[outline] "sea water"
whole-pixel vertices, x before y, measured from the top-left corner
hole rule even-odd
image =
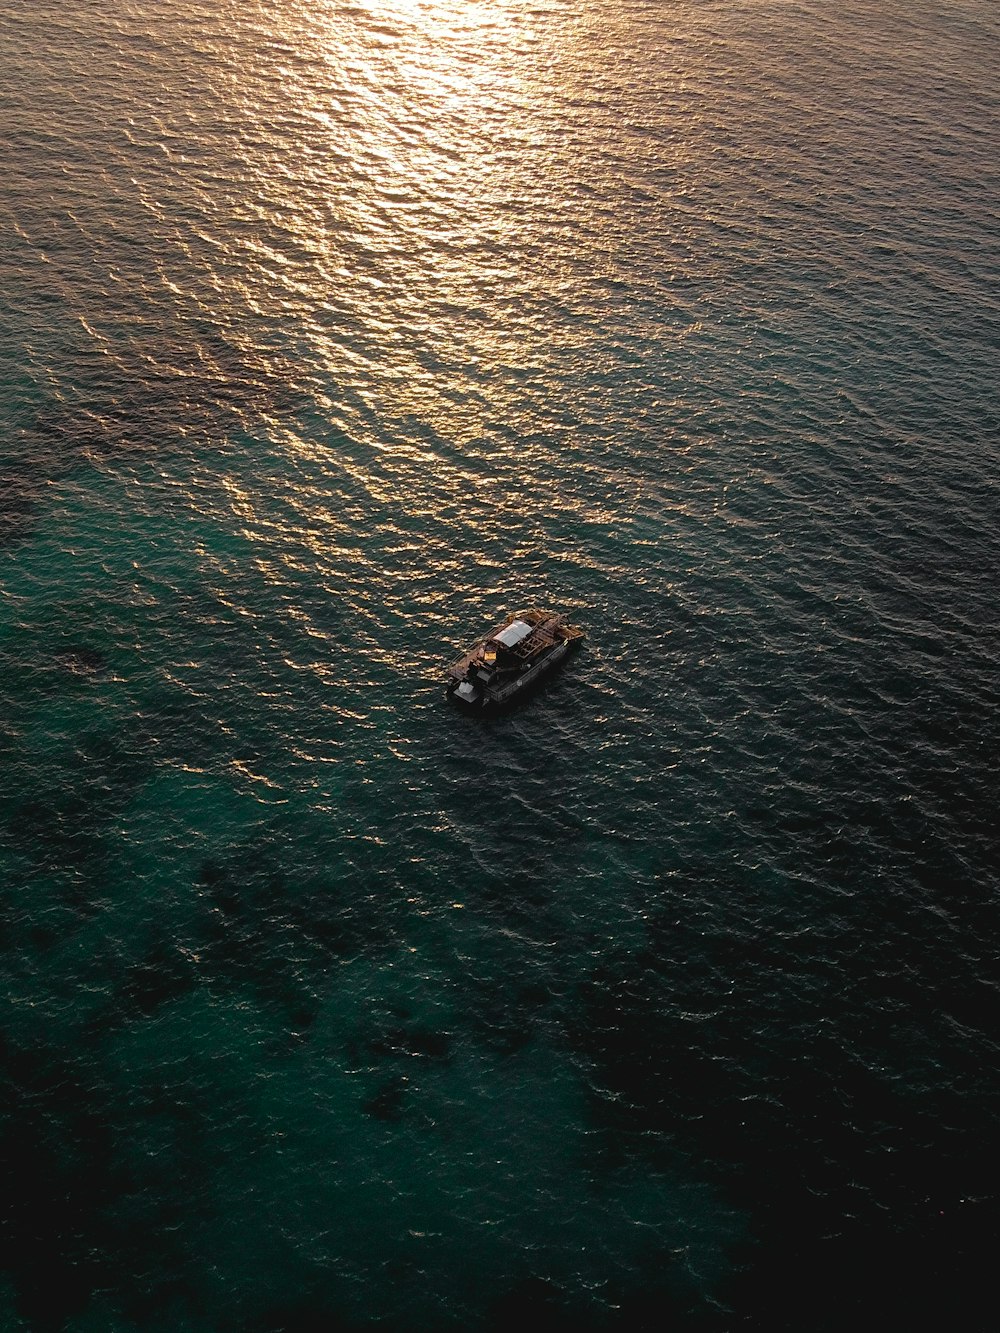
[[[1000,1110],[997,892],[1000,16],[989,0],[353,0],[0,0],[0,508],[1,1330],[106,1333],[503,1330],[782,1329],[977,1327],[998,1233],[997,1180],[987,1164]],[[587,631],[586,647],[524,705],[494,720],[457,715],[442,697],[446,665],[504,613],[535,604],[559,610]]]

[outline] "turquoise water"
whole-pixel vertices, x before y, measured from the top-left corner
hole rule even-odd
[[[0,508],[1,1330],[173,1333],[502,1330],[533,1317],[550,1329],[597,1330],[990,1326],[978,1313],[998,1238],[997,1180],[988,1155],[1000,1108],[996,806],[1000,271],[1000,18],[987,0],[898,3],[384,0],[339,3],[67,0],[59,5],[0,2]],[[508,609],[552,604],[587,629],[586,648],[527,703],[498,719],[465,718],[445,706],[441,675],[457,652]]]

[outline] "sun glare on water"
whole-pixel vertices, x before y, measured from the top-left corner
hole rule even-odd
[[[314,259],[313,271],[302,275],[303,321],[325,376],[348,390],[356,372],[363,400],[350,409],[351,393],[339,394],[345,433],[366,438],[375,449],[412,448],[411,429],[393,423],[417,420],[459,442],[479,438],[486,427],[474,402],[448,401],[446,387],[461,367],[505,365],[526,355],[525,334],[492,307],[507,300],[524,278],[524,203],[529,193],[541,200],[560,191],[561,167],[548,158],[559,151],[551,130],[552,81],[563,21],[540,21],[515,4],[486,5],[465,0],[356,0],[317,7],[295,4],[280,23],[282,99],[303,129],[287,138],[287,149],[301,160],[259,175],[272,213],[279,213]],[[266,108],[247,107],[248,124],[269,113]],[[377,382],[364,368],[378,362]]]
[[[474,0],[358,0],[358,8],[364,10],[376,20],[402,14],[419,20],[422,26],[431,27],[436,24],[443,23],[471,26],[489,17],[494,7]]]

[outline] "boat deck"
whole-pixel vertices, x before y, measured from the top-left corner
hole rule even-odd
[[[584,637],[583,631],[565,622],[557,615],[535,609],[517,612],[513,619],[519,619],[532,626],[531,633],[507,651],[523,666],[527,666],[541,654],[563,642],[570,642]],[[472,647],[450,666],[446,675],[456,680],[464,680],[470,669],[477,663],[482,661],[486,644],[504,629],[511,622],[512,616],[508,618]]]

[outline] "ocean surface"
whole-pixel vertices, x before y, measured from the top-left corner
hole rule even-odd
[[[993,1329],[1000,1186],[991,1158],[1000,1128],[1000,629],[1000,8],[987,0],[0,0],[0,1333],[494,1333],[533,1323],[548,1331]],[[495,719],[461,716],[443,698],[442,673],[461,649],[510,609],[556,606],[587,631],[586,647],[526,703]]]

